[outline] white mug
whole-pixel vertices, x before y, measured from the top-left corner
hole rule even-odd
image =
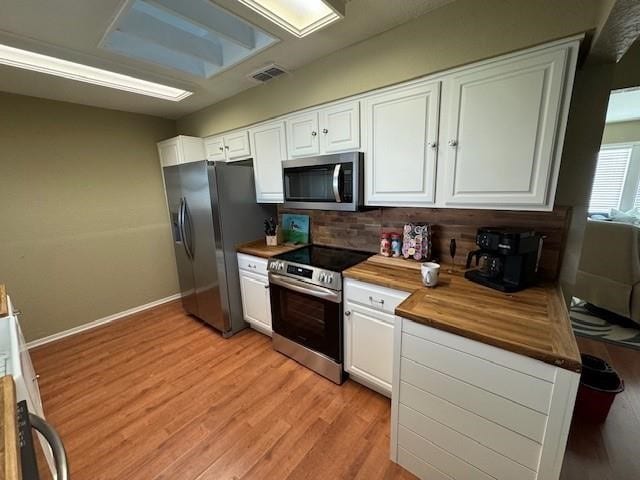
[[[422,281],[425,286],[430,287],[435,287],[438,283],[439,274],[440,266],[438,263],[430,262],[426,262],[421,264],[421,271]]]

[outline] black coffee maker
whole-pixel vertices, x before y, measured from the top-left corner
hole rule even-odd
[[[476,244],[481,248],[469,253],[467,259],[465,277],[470,280],[485,286],[505,292],[515,292],[523,289],[533,284],[536,279],[539,255],[541,248],[541,236],[533,231],[521,229],[484,227],[479,229],[476,238]],[[474,257],[476,268],[470,271]]]

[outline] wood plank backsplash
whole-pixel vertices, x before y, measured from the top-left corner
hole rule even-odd
[[[497,211],[493,210],[443,209],[411,208],[407,207],[393,208],[377,208],[360,212],[348,212],[288,209],[278,206],[278,213],[293,213],[309,215],[311,222],[311,239],[312,243],[373,252],[378,252],[381,232],[401,232],[405,223],[428,223],[432,225],[433,235],[432,239],[434,259],[450,265],[449,244],[451,238],[455,238],[457,245],[455,264],[462,267],[469,251],[476,249],[475,238],[478,227],[497,227],[501,226],[531,228],[542,234],[545,238],[540,265],[541,276],[548,279],[556,279],[559,273],[564,245],[571,213],[570,207],[556,206],[552,212]]]

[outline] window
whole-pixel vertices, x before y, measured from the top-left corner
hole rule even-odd
[[[640,206],[640,187],[639,183],[640,163],[640,144],[627,144],[625,145],[603,145],[599,153],[588,210],[590,214],[598,213],[603,214],[608,214],[612,208],[624,210],[628,210],[636,206]]]

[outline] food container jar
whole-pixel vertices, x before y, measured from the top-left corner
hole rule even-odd
[[[402,244],[401,239],[401,235],[397,233],[392,233],[391,236],[391,253],[393,257],[400,257],[401,253]]]
[[[383,233],[381,234],[380,243],[380,254],[387,257],[391,256],[391,247],[390,234],[388,233]]]

